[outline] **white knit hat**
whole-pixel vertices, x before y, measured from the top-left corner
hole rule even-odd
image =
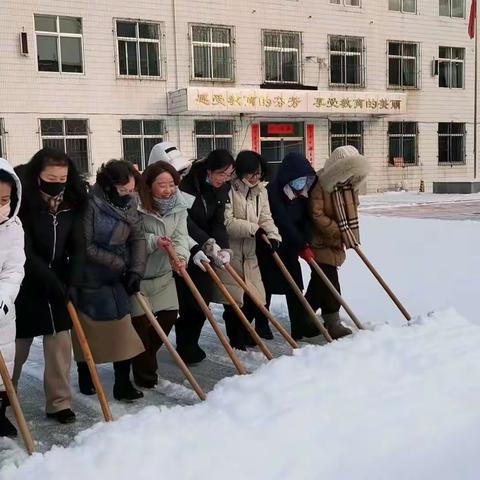
[[[178,150],[176,146],[170,142],[165,141],[157,144],[152,148],[149,158],[148,163],[149,166],[158,161],[165,161],[171,165],[179,172],[190,167],[190,162],[183,157],[182,153]]]
[[[369,172],[369,165],[365,156],[361,155],[355,146],[347,145],[336,148],[327,160],[323,168],[318,173],[319,181],[323,188],[329,192],[333,190],[338,183],[342,183],[351,180],[354,187],[358,189],[358,185],[364,181]]]

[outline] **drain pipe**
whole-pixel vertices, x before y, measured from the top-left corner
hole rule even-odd
[[[179,90],[179,82],[178,59],[177,36],[177,19],[176,4],[176,0],[172,0],[173,27],[174,52],[175,79],[175,91]],[[177,113],[176,118],[177,133],[176,131],[177,140],[176,144],[178,149],[182,151],[181,139],[180,130],[180,117]]]

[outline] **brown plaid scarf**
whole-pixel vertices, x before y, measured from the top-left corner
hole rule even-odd
[[[353,187],[348,184],[346,185],[337,185],[332,193],[333,199],[333,205],[342,237],[342,239],[347,249],[354,248],[360,244],[359,225],[357,206],[355,193]]]
[[[40,191],[42,199],[46,202],[50,213],[55,214],[56,214],[59,208],[61,203],[63,202],[64,192],[61,192],[59,195],[55,196],[51,196],[41,191]]]

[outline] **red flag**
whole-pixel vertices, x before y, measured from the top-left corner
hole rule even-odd
[[[475,37],[476,26],[477,6],[477,0],[472,0],[471,4],[469,20],[468,27],[468,34],[471,39]]]

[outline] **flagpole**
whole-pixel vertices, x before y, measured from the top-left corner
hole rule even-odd
[[[478,24],[477,20],[478,16],[476,11],[475,14],[475,72],[474,95],[474,180],[476,180],[477,174],[477,99],[478,77],[478,62],[477,64],[478,56]]]

